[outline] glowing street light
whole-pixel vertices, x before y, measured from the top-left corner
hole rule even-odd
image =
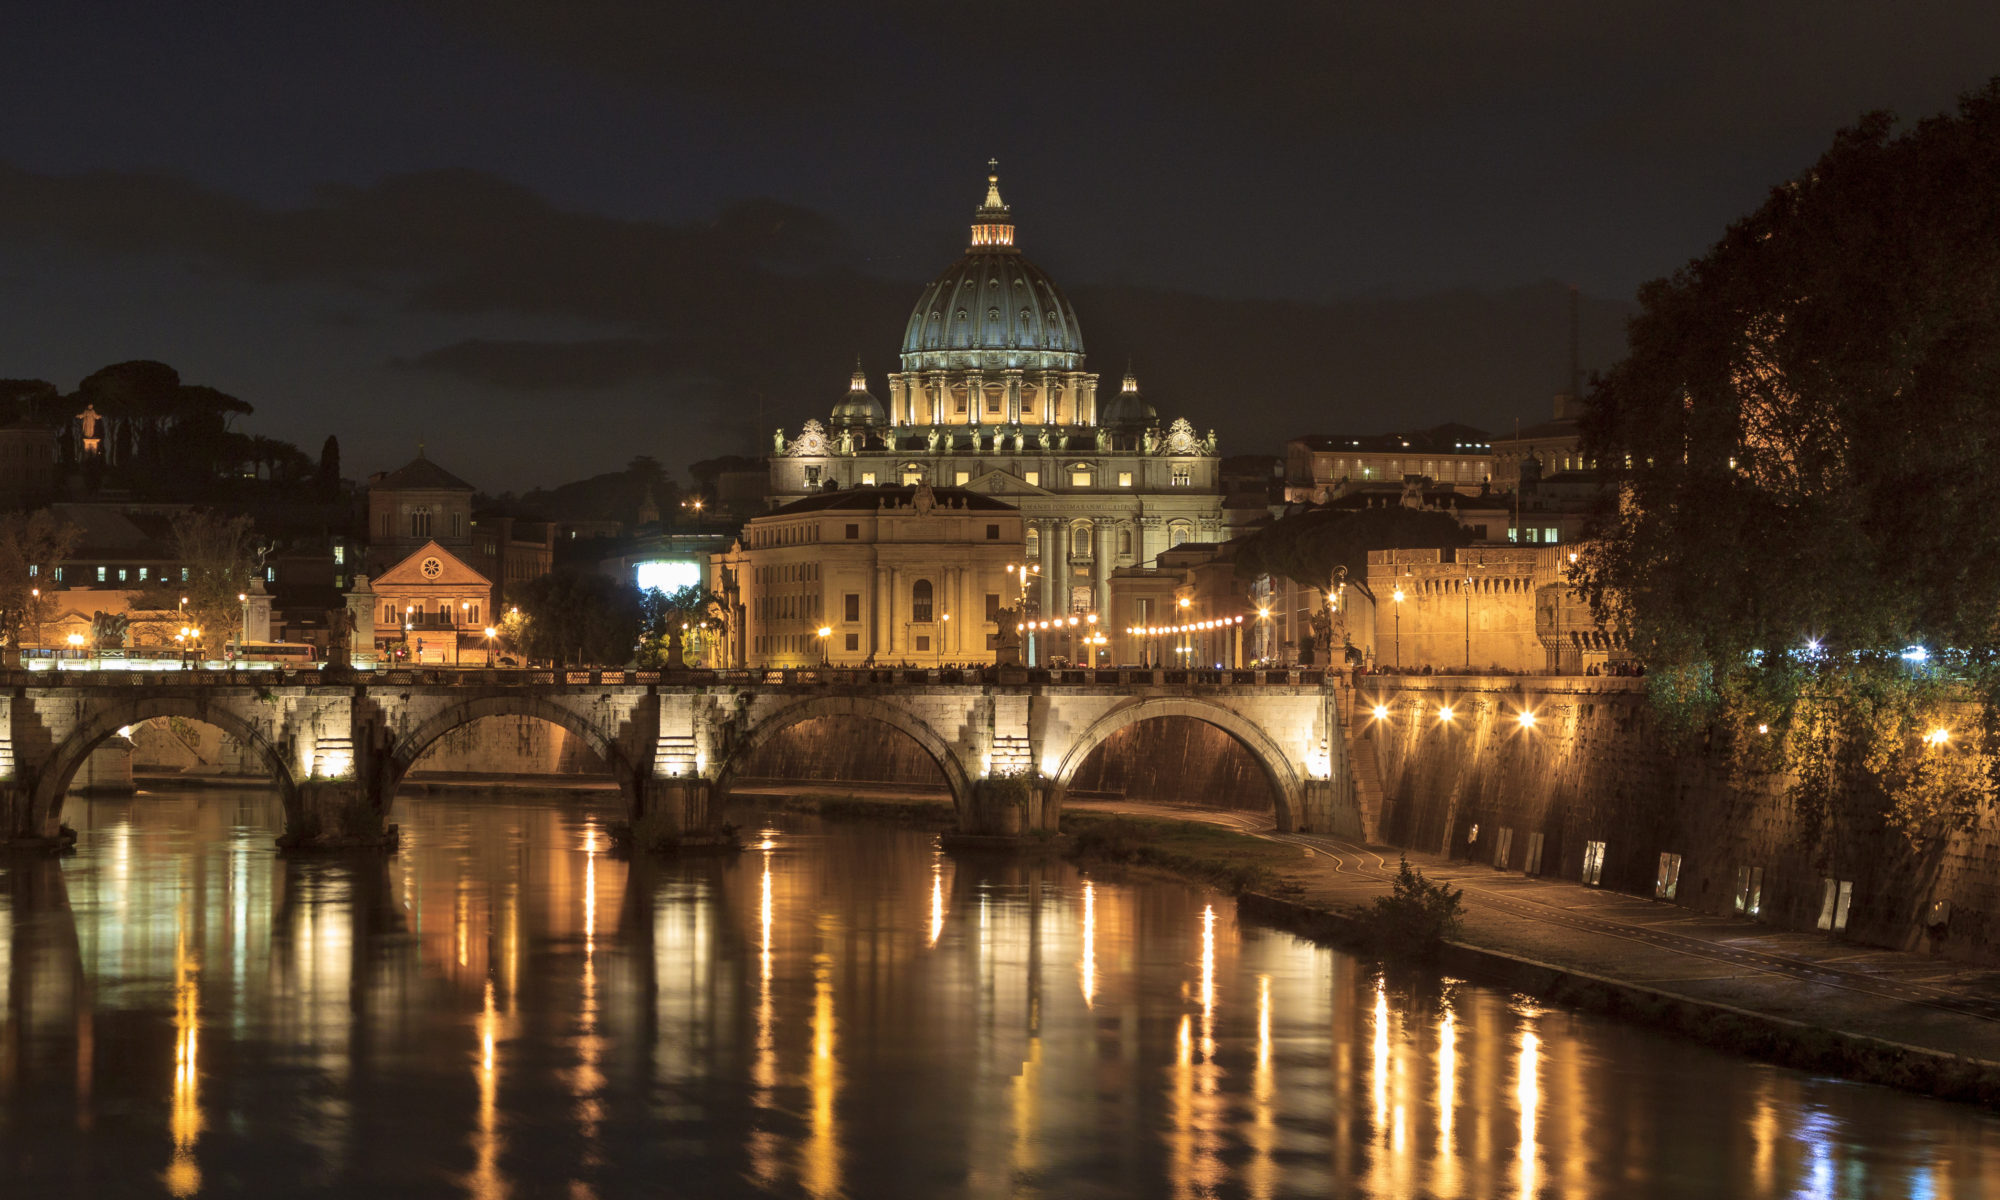
[[[1395,625],[1395,666],[1400,671],[1400,617],[1401,607],[1407,597],[1402,588],[1398,586],[1393,590],[1392,599],[1394,603]]]
[[[1439,709],[1438,716],[1439,721],[1448,723],[1453,720],[1454,715],[1451,707],[1447,705],[1441,705]]]
[[[829,626],[821,626],[816,633],[820,651],[820,665],[824,668],[828,663],[828,640],[833,632]]]
[[[1935,727],[1930,730],[1923,739],[1926,743],[1935,747],[1942,747],[1949,739],[1949,731],[1941,727]]]
[[[1528,710],[1522,710],[1517,717],[1518,724],[1524,729],[1532,729],[1536,726],[1537,720],[1534,713]]]
[[[1390,710],[1387,705],[1378,704],[1374,706],[1372,711],[1374,719],[1379,720],[1385,720],[1389,718],[1390,714]]]

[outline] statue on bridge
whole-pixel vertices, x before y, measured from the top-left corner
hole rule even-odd
[[[328,640],[328,654],[327,667],[335,669],[343,669],[351,666],[352,643],[356,625],[355,614],[345,606],[328,609],[327,618]]]
[[[1023,607],[999,608],[994,615],[998,630],[995,636],[994,645],[996,667],[1021,666],[1021,638],[1017,626],[1023,621]]]
[[[98,650],[126,650],[131,617],[126,614],[115,614],[99,610],[92,613],[91,628],[92,645]]]

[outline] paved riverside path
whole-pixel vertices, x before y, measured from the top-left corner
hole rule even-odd
[[[1309,854],[1285,876],[1304,890],[1292,898],[1312,906],[1353,911],[1388,893],[1401,854],[1428,877],[1465,890],[1463,942],[1501,955],[1863,1037],[2000,1064],[2000,971],[1914,953],[1859,947],[1816,934],[1782,931],[1747,920],[1711,916],[1667,903],[1390,847],[1369,847],[1331,837],[1278,833],[1266,814],[1073,799],[1067,808],[1155,818],[1202,821],[1299,846]]]

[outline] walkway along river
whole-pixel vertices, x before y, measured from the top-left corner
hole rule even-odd
[[[404,802],[399,855],[287,861],[271,849],[276,800],[256,792],[195,793],[75,802],[76,856],[0,861],[0,1179],[8,1196],[172,1195],[1081,1197],[1142,1196],[1980,1196],[2000,1173],[2000,1121],[1984,1111],[1734,1059],[1672,1038],[1467,984],[1385,983],[1353,957],[1235,919],[1234,903],[1175,883],[1092,878],[1063,863],[948,856],[929,834],[818,823],[754,809],[739,813],[750,847],[735,858],[627,864],[604,852],[612,806],[453,795]]]

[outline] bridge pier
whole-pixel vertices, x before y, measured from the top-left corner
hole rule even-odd
[[[282,849],[297,851],[368,849],[394,849],[398,842],[398,827],[386,823],[387,800],[364,779],[334,780],[313,779],[299,785],[285,806],[286,829],[277,842]]]
[[[1051,782],[1038,776],[1012,775],[973,780],[959,812],[959,835],[984,838],[1022,838],[1043,832],[1053,832],[1054,808],[1049,802],[1053,789]]]
[[[641,776],[632,786],[635,793],[630,833],[632,847],[649,851],[667,852],[699,848],[729,848],[736,844],[733,832],[719,825],[715,781],[698,776],[658,777]]]

